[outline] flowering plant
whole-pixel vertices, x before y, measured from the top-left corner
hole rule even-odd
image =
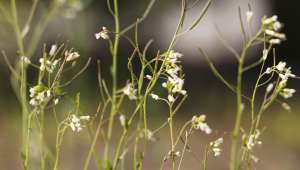
[[[157,0],[150,0],[141,18],[125,28],[121,28],[118,0],[107,1],[108,8],[114,19],[115,26],[113,30],[106,26],[101,26],[99,31],[93,34],[98,43],[107,43],[112,60],[111,79],[110,85],[102,78],[100,62],[98,60],[98,81],[100,101],[95,113],[89,114],[81,110],[80,93],[75,96],[69,95],[66,87],[85,71],[92,60],[88,59],[85,65],[73,77],[65,74],[75,67],[78,60],[82,60],[80,52],[63,44],[54,44],[49,48],[45,45],[37,61],[32,56],[38,53],[37,48],[40,38],[51,19],[56,16],[63,16],[69,19],[74,18],[84,7],[84,1],[78,0],[54,0],[50,2],[49,14],[39,22],[38,28],[31,34],[27,34],[31,31],[32,21],[40,0],[33,0],[32,7],[25,25],[20,25],[18,20],[17,5],[15,0],[10,0],[11,11],[6,10],[4,2],[0,1],[0,11],[14,31],[18,48],[18,60],[14,65],[3,51],[3,55],[12,74],[12,86],[22,108],[22,146],[23,169],[49,169],[58,170],[60,166],[63,142],[68,131],[75,135],[82,133],[88,133],[90,141],[83,165],[84,170],[90,169],[93,158],[98,169],[109,170],[124,169],[126,163],[126,157],[132,159],[131,170],[143,169],[148,145],[154,145],[159,139],[157,135],[167,127],[169,139],[168,150],[161,159],[161,169],[169,168],[173,170],[182,168],[185,155],[189,153],[195,154],[189,142],[191,137],[196,133],[218,137],[205,145],[200,167],[206,170],[208,166],[208,161],[211,157],[215,160],[223,154],[223,143],[231,143],[230,157],[228,161],[230,170],[243,169],[250,169],[258,160],[255,151],[256,146],[262,144],[261,137],[264,130],[261,126],[262,115],[274,103],[280,103],[284,109],[290,111],[291,107],[284,100],[293,97],[296,90],[288,87],[288,81],[298,78],[284,60],[277,62],[276,47],[287,39],[285,34],[281,32],[283,26],[276,15],[262,18],[260,29],[255,34],[246,29],[245,22],[251,28],[252,22],[255,18],[255,13],[249,9],[244,19],[239,9],[240,22],[244,40],[243,49],[240,54],[224,40],[224,44],[237,60],[237,80],[235,85],[226,80],[215,66],[204,49],[199,47],[200,54],[204,56],[215,76],[219,79],[232,91],[236,94],[236,105],[235,124],[230,134],[231,142],[226,139],[226,132],[222,135],[209,125],[210,121],[205,114],[194,115],[178,129],[174,126],[178,111],[183,105],[188,96],[188,91],[185,86],[185,75],[181,61],[184,55],[176,51],[176,43],[181,37],[196,29],[212,3],[212,0],[207,0],[200,14],[190,23],[185,20],[188,13],[198,5],[199,0],[192,3],[187,0],[181,0],[181,10],[177,26],[167,49],[158,50],[155,56],[150,55],[148,51],[153,42],[149,41],[143,47],[139,42],[139,26],[148,15]],[[133,49],[128,59],[127,65],[130,76],[124,85],[119,89],[118,74],[119,45],[121,39],[127,40]],[[163,103],[168,109],[167,117],[160,126],[155,127],[150,123],[150,114],[154,109],[148,106],[150,102],[158,105]],[[54,149],[47,145],[45,128],[48,115],[54,117],[56,128],[56,137]],[[255,85],[251,91],[251,95],[247,95],[243,88],[244,84],[245,72],[260,67]],[[258,60],[250,64],[246,63],[247,55],[250,49],[257,45],[261,45],[263,49]],[[243,116],[248,113],[251,117],[251,123],[249,129],[243,129]],[[28,80],[28,71],[31,67],[35,71],[36,77],[33,83]],[[38,141],[39,147],[38,162],[32,148],[33,144]],[[58,108],[69,99],[73,102],[67,110]],[[264,87],[264,97],[262,103],[257,99],[258,91]],[[134,29],[134,38],[126,34]],[[99,152],[98,145],[99,140],[104,144]],[[121,126],[121,131],[116,131],[117,126]],[[134,67],[133,62],[138,62],[138,66]],[[127,107],[129,102],[134,108]],[[27,47],[25,40],[30,42]]]

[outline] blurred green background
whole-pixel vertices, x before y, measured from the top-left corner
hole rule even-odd
[[[218,136],[225,135],[225,153],[219,158],[213,158],[208,162],[219,162],[208,165],[212,169],[227,169],[229,138],[229,133],[233,125],[235,109],[235,96],[220,82],[213,75],[204,59],[196,50],[200,46],[207,51],[218,68],[228,80],[234,83],[236,71],[236,63],[233,56],[223,48],[216,35],[215,25],[218,26],[223,36],[240,52],[242,37],[239,28],[239,22],[237,9],[240,5],[245,14],[247,8],[247,4],[250,3],[254,12],[254,29],[258,29],[262,15],[270,16],[274,14],[279,15],[279,20],[285,24],[284,31],[287,35],[288,40],[278,47],[279,58],[289,63],[295,74],[300,73],[300,62],[298,50],[300,35],[299,15],[296,1],[266,0],[216,0],[198,28],[179,41],[175,49],[185,55],[182,60],[186,76],[186,82],[185,86],[188,91],[189,97],[175,120],[180,124],[197,114],[206,114],[210,125],[216,132]],[[98,32],[103,25],[113,30],[113,20],[106,7],[106,1],[100,0],[83,0],[83,10],[78,12],[74,18],[67,19],[61,15],[54,18],[45,31],[39,44],[40,48],[45,44],[49,47],[53,44],[65,43],[69,46],[79,51],[82,57],[78,65],[82,65],[87,61],[88,57],[92,57],[92,64],[68,89],[69,94],[81,93],[82,101],[82,109],[87,113],[93,113],[96,109],[99,96],[97,89],[97,75],[96,60],[100,58],[104,77],[110,82],[110,66],[111,60],[107,48],[107,44],[94,38],[94,33]],[[282,109],[280,105],[275,105],[265,113],[263,120],[266,130],[262,137],[263,145],[257,149],[256,155],[261,159],[256,165],[257,169],[270,170],[295,170],[300,169],[300,104],[300,96],[297,92],[295,96],[287,102],[292,106],[292,112],[288,113]],[[20,151],[21,129],[21,122],[20,107],[10,85],[10,72],[1,56],[0,63],[0,169],[21,169]],[[142,46],[150,39],[155,40],[148,53],[153,56],[160,49],[164,50],[168,46],[180,12],[180,0],[158,0],[148,17],[139,27],[139,37]],[[74,136],[69,134],[74,140],[68,139],[62,160],[62,169],[81,169],[83,159],[87,149],[87,145],[82,139],[84,135]],[[122,27],[135,21],[143,12],[149,0],[127,0],[120,2],[120,8]],[[0,14],[0,50],[4,50],[13,62],[17,59],[16,44],[13,32]],[[146,169],[158,169],[163,151],[167,152],[168,140],[166,130],[158,135],[159,142],[148,149],[149,153],[146,157]],[[127,59],[132,51],[132,47],[123,38],[121,45],[119,60],[119,83],[120,87],[124,86],[129,75],[127,69]],[[166,119],[163,105],[152,105],[151,119],[155,128]],[[201,158],[204,144],[216,137],[197,134],[192,141]],[[253,88],[256,74],[258,70],[254,70],[246,74],[244,91],[248,92]],[[30,5],[30,1],[24,0],[17,0],[18,10],[21,17],[26,16]],[[200,163],[192,159],[187,158],[184,164],[185,169],[195,169]],[[36,17],[39,18],[47,8],[48,1],[42,0],[39,6]],[[261,48],[251,50],[248,63],[260,56]],[[200,7],[193,10],[187,17],[187,21],[191,21],[206,1],[201,1]],[[291,81],[289,87],[299,89],[300,82]],[[29,70],[30,84],[34,83],[34,73]],[[246,115],[243,121],[246,128],[250,124]],[[49,142],[53,136],[53,128],[49,128]],[[41,56],[41,49],[35,53],[34,60]]]

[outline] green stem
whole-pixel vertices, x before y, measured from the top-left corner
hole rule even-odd
[[[16,35],[17,44],[19,49],[20,55],[24,55],[24,49],[23,40],[21,32],[18,21],[18,17],[16,4],[16,0],[11,0],[11,8],[13,20],[13,25],[12,25]]]
[[[237,84],[236,95],[237,101],[236,105],[237,105],[236,111],[237,109],[236,115],[236,119],[235,124],[232,135],[232,141],[230,159],[230,170],[235,170],[236,168],[236,157],[238,140],[237,140],[238,138],[240,127],[243,110],[242,112],[242,97],[241,93],[242,85],[243,65],[245,53],[245,50],[244,50],[241,58],[240,59],[238,69]]]
[[[203,170],[207,170],[208,154],[209,154],[209,146],[206,146],[205,148],[205,152],[203,162]]]
[[[123,143],[127,135],[128,130],[127,132],[126,128],[123,132],[121,137],[119,141],[119,144],[118,144],[115,156],[113,165],[113,169],[117,169],[117,166],[120,158],[120,154],[122,146]]]
[[[88,170],[89,164],[92,157],[92,154],[95,150],[96,143],[101,130],[101,128],[103,124],[103,119],[104,115],[102,111],[102,115],[100,116],[100,120],[98,124],[98,126],[95,133],[94,137],[90,146],[90,147],[87,158],[86,159],[84,166],[84,170]],[[105,112],[105,107],[106,109],[108,103],[107,102],[104,106],[104,110]]]
[[[58,170],[59,160],[60,150],[62,143],[65,132],[67,128],[68,127],[63,127],[62,131],[61,129],[60,131],[60,127],[59,125],[56,139],[56,156],[53,170]]]
[[[17,78],[13,77],[11,78],[15,81],[13,85],[15,90],[16,95],[19,96],[21,106],[22,110],[22,135],[23,133],[22,142],[23,148],[25,148],[24,169],[28,169],[29,155],[29,150],[28,152],[29,144],[27,139],[27,135],[29,130],[28,124],[29,120],[31,122],[29,119],[28,112],[26,88],[27,77],[26,73],[27,67],[22,61],[19,61],[16,66],[17,67],[17,71],[21,76],[16,79],[20,78],[20,84],[18,84],[18,80],[14,80]],[[16,4],[16,0],[11,0],[11,9],[12,17],[13,21],[11,22],[13,29],[15,33],[17,44],[19,51],[19,55],[23,56],[24,54],[24,46],[20,28],[19,25],[17,10]],[[21,88],[19,92],[17,91],[18,87]]]
[[[170,116],[168,121],[169,121],[170,138],[171,140],[171,152],[172,166],[172,170],[176,169],[175,168],[175,155],[174,157],[175,151],[174,138],[173,134],[174,136],[173,131],[173,119],[172,104],[171,106],[170,104],[169,109]]]
[[[254,41],[261,35],[262,31],[260,30],[253,38],[249,40],[245,46],[241,55],[239,59],[238,69],[237,78],[236,98],[237,100],[236,107],[236,118],[234,128],[232,132],[232,140],[230,156],[230,161],[229,166],[230,170],[236,170],[237,160],[237,155],[238,139],[241,122],[243,110],[242,95],[242,84],[243,72],[244,60],[245,60],[248,49],[249,49]]]
[[[25,151],[24,166],[24,170],[28,170],[29,168],[29,156],[30,144],[30,140],[31,124],[31,120],[32,114],[33,113],[29,114],[27,121],[29,121],[25,124],[28,124],[28,128],[26,130],[26,134],[24,143],[26,143],[25,147]]]
[[[107,139],[105,144],[104,155],[104,161],[106,161],[108,163],[107,161],[109,160],[109,151],[111,139],[113,128],[114,117],[116,113],[117,105],[117,94],[116,96],[117,90],[117,62],[118,52],[119,42],[120,34],[119,36],[120,28],[119,16],[118,5],[118,0],[114,0],[114,10],[115,30],[115,38],[113,50],[112,59],[113,60],[112,67],[112,106],[109,121]]]
[[[40,116],[41,116],[40,119],[40,143],[41,155],[40,160],[41,158],[40,162],[41,160],[40,164],[41,162],[41,170],[44,170],[45,168],[45,159],[44,144],[44,133],[43,135],[44,129],[44,119],[45,121],[44,116],[45,116],[44,113],[45,115],[44,111],[41,111]]]

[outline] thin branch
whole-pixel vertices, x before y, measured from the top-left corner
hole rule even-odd
[[[89,58],[87,62],[83,68],[75,75],[71,78],[72,79],[68,81],[62,85],[60,86],[67,86],[72,83],[73,79],[74,80],[86,70],[89,65],[91,61],[91,58]]]
[[[212,0],[208,0],[204,7],[200,13],[199,17],[195,19],[191,26],[188,28],[188,31],[190,31],[194,29],[202,19],[205,15],[207,12],[209,8],[212,3]]]
[[[236,88],[227,81],[219,72],[216,68],[213,63],[209,58],[207,54],[206,55],[205,51],[200,48],[198,48],[198,49],[203,56],[204,56],[210,67],[215,76],[221,80],[221,82],[223,82],[226,86],[227,87],[233,92],[236,93]],[[247,100],[250,101],[252,100],[247,96],[242,94],[242,97]]]
[[[247,37],[245,29],[243,22],[241,10],[241,9],[240,5],[238,8],[238,12],[240,24],[241,31],[243,35],[244,41],[245,42],[247,42]]]
[[[144,21],[147,17],[156,1],[157,0],[151,0],[145,10],[144,13],[140,19],[139,19],[137,24],[138,24]],[[136,23],[135,21],[134,23],[133,23],[125,28],[121,31],[120,30],[120,35],[124,34],[129,31],[133,28],[135,27]]]
[[[230,43],[225,40],[222,35],[217,25],[215,25],[215,29],[217,30],[215,30],[217,34],[217,38],[220,40],[224,47],[232,53],[237,60],[239,60],[240,56],[236,50],[230,45]]]

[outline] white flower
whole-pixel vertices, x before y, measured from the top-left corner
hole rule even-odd
[[[52,91],[48,90],[46,92],[47,97],[51,97],[51,92]]]
[[[271,36],[275,36],[276,32],[272,30],[267,29],[266,31],[265,29],[265,32],[266,34]]]
[[[80,54],[77,52],[70,52],[66,51],[65,54],[67,63],[68,62],[75,60],[80,57]]]
[[[86,120],[89,121],[90,120],[90,116],[80,116],[81,121],[82,120]]]
[[[167,57],[167,62],[170,64],[174,65],[179,61],[177,60],[183,56],[183,54],[176,52],[175,53],[172,49],[169,53],[169,55]]]
[[[162,87],[167,88],[167,83],[165,81],[163,84],[162,82]]]
[[[81,121],[89,121],[90,119],[90,117],[88,116],[82,116],[78,117],[74,114],[72,114],[70,120],[69,125],[68,123],[69,127],[73,130],[71,131],[78,132],[82,131],[83,127],[81,124]]]
[[[175,152],[175,156],[179,157],[180,155],[180,151],[176,151],[178,152]]]
[[[284,62],[280,61],[276,66],[276,69],[279,71],[284,71],[284,70],[286,66],[286,62]]]
[[[57,49],[57,45],[53,44],[55,45],[52,45],[50,50],[49,55],[52,56],[54,55]]]
[[[80,122],[80,120],[77,116],[73,114],[71,118],[71,121],[69,125],[73,132],[74,131],[75,133],[75,131],[80,132],[82,129]]]
[[[266,74],[270,74],[273,70],[269,67],[268,67],[265,72]]]
[[[199,129],[207,134],[211,134],[212,132],[211,128],[209,127],[207,123],[200,122],[197,127]]]
[[[272,44],[280,44],[281,42],[281,40],[279,39],[273,39],[269,40],[269,43]]]
[[[247,11],[246,14],[247,22],[250,23],[252,21],[253,15],[254,14],[253,11]]]
[[[213,153],[214,151],[214,156],[217,157],[221,155],[221,151],[223,151],[219,148],[212,148]]]
[[[285,88],[283,89],[282,90],[280,93],[281,96],[286,99],[293,97],[293,94],[297,91],[294,89]]]
[[[248,150],[253,150],[251,149],[255,146],[254,139],[254,135],[250,135],[249,140],[248,138],[247,146]]]
[[[258,130],[256,130],[255,133],[250,135],[246,143],[246,147],[248,150],[252,150],[255,146],[257,144],[261,145],[262,143],[262,142],[258,140],[258,139],[260,135],[260,131]]]
[[[176,100],[175,99],[172,95],[168,95],[168,100],[171,104],[172,103]]]
[[[266,93],[270,93],[273,89],[274,88],[274,84],[272,83],[271,83],[267,86],[266,91]]]
[[[173,151],[169,151],[168,154],[168,158],[175,159],[173,158],[180,157],[180,153],[181,155],[180,151],[175,151],[177,152]]]
[[[40,65],[40,67],[39,67],[41,71],[45,71],[45,70],[49,72],[50,73],[52,73],[56,67],[59,61],[59,59],[54,60],[53,62],[49,60],[46,58],[41,58],[39,59]]]
[[[273,28],[275,31],[279,31],[282,27],[282,24],[280,22],[276,21],[275,23],[274,21]]]
[[[278,20],[278,16],[276,15],[274,15],[271,17],[263,20],[263,24],[268,25],[277,21]]]
[[[146,75],[145,78],[149,80],[152,80],[152,76],[148,75]]]
[[[262,56],[263,60],[266,60],[268,56],[268,51],[269,50],[265,49],[263,51],[263,58]]]
[[[109,39],[110,38],[108,34],[109,32],[107,28],[106,27],[102,27],[102,30],[98,33],[95,34],[95,36],[97,40],[101,38],[105,40]]]
[[[26,64],[30,64],[31,62],[28,57],[24,56],[21,56],[21,61],[25,63]]]
[[[220,147],[223,143],[223,138],[218,138],[218,139],[212,142],[210,142],[210,146],[213,152],[215,157],[217,157],[221,155],[222,149]]]
[[[284,109],[287,111],[291,111],[291,107],[286,103],[282,103],[283,110]]]
[[[51,97],[51,91],[49,90],[47,90],[39,85],[35,86],[29,89],[31,100],[30,98],[29,104],[33,106],[39,106],[47,102]]]
[[[146,139],[150,141],[155,141],[156,139],[155,140],[154,135],[152,131],[148,129],[147,128],[146,135]]]
[[[119,118],[121,126],[125,127],[126,125],[126,119],[125,115],[121,114]]]
[[[159,100],[159,96],[155,94],[151,93],[151,97],[155,100]]]
[[[206,119],[206,115],[202,115],[198,116],[193,116],[192,121],[192,127],[197,130],[200,130],[206,133],[207,134],[211,134],[212,132],[212,130],[205,121]]]
[[[282,33],[277,32],[282,28],[282,24],[276,20],[279,18],[275,15],[273,16],[269,18],[264,18],[262,22],[263,22],[263,27],[265,34],[271,38],[269,41],[270,44],[280,44],[281,42],[281,40],[286,40],[286,35]]]
[[[281,40],[285,40],[286,39],[286,35],[281,33],[278,33],[272,30],[267,29],[266,31],[265,29],[265,33],[270,36],[275,37]]]
[[[176,76],[177,78],[177,75],[180,70],[181,69],[177,66],[173,68],[166,69],[166,71],[171,77],[175,77]]]
[[[27,23],[26,25],[23,29],[21,35],[23,39],[28,33],[30,29],[30,27]]]
[[[168,77],[168,85],[169,83],[172,87],[172,91],[171,91],[173,94],[178,93],[182,93],[180,94],[184,95],[187,93],[185,92],[187,91],[183,90],[184,80],[176,76],[172,77]]]
[[[59,103],[59,99],[57,98],[55,99],[54,100],[54,105],[57,105]]]
[[[259,160],[259,158],[255,157],[257,156],[251,155],[250,158],[252,159],[254,163],[257,163]]]
[[[123,93],[128,96],[130,100],[136,100],[137,98],[136,94],[137,90],[135,89],[133,84],[129,83],[129,85],[128,83],[124,89],[123,88]]]
[[[286,83],[288,79],[288,78],[293,77],[291,78],[296,77],[294,74],[292,74],[291,67],[286,68],[288,67],[286,67],[286,62],[284,62],[280,61],[277,65],[276,68],[279,72],[280,71],[279,75],[283,82]]]

